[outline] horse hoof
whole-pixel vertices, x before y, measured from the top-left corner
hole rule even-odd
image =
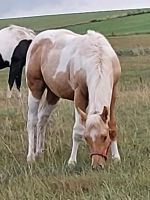
[[[103,170],[104,169],[104,165],[102,164],[96,166],[92,166],[92,170]]]
[[[76,165],[76,161],[70,160],[68,162],[68,166],[75,166]]]
[[[44,151],[40,151],[42,152],[36,152],[35,156],[38,161],[44,161]]]
[[[116,163],[120,163],[121,161],[120,157],[112,157],[113,162]]]
[[[22,95],[19,91],[18,96],[18,98],[22,98]]]
[[[30,154],[32,155],[28,155],[27,158],[27,162],[30,163],[34,163],[35,161],[35,154]]]
[[[10,99],[11,98],[11,94],[9,93],[7,93],[7,98]]]

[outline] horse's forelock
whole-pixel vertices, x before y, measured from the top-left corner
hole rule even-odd
[[[100,122],[100,116],[97,112],[97,114],[92,114],[88,116],[86,123],[87,128],[96,127],[98,127]]]

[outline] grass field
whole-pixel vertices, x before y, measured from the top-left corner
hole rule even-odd
[[[150,13],[146,13],[146,14],[130,16],[127,16],[119,18],[115,18],[102,21],[99,22],[99,21],[91,23],[92,22],[83,25],[83,24],[67,26],[66,28],[67,28],[73,31],[81,33],[86,33],[86,31],[90,29],[93,30],[97,30],[97,31],[109,36],[114,35],[126,35],[146,33],[150,33]]]
[[[7,26],[10,24],[15,24],[23,26],[32,28],[35,30],[41,30],[50,28],[54,28],[69,25],[79,24],[82,23],[86,23],[92,20],[97,19],[103,19],[115,17],[125,15],[128,11],[126,10],[124,11],[110,11],[86,13],[72,14],[54,15],[41,16],[33,17],[20,18],[12,19],[4,19],[0,20],[0,28]]]
[[[46,150],[43,160],[39,160],[36,164],[28,165],[26,161],[27,147],[26,119],[27,105],[27,91],[24,83],[23,92],[23,96],[20,101],[15,94],[11,100],[6,99],[6,90],[7,70],[0,71],[0,163],[0,200],[150,200],[150,121],[150,94],[149,90],[150,84],[150,56],[145,54],[141,56],[121,56],[120,60],[122,68],[122,74],[119,86],[119,90],[116,108],[116,112],[117,116],[119,133],[119,147],[122,160],[121,164],[115,164],[109,159],[104,170],[97,172],[91,170],[88,150],[86,145],[83,141],[79,149],[78,160],[78,164],[74,169],[68,168],[67,163],[70,154],[71,146],[71,137],[73,122],[73,106],[72,102],[61,100],[58,106],[51,116],[47,129]],[[149,46],[149,35],[137,35],[135,36],[113,37],[109,38],[112,45],[116,50],[128,48],[132,49],[141,46],[144,48]]]

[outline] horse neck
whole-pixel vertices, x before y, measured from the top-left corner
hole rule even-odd
[[[87,80],[88,84],[89,102],[88,107],[88,114],[92,114],[96,112],[102,113],[104,105],[105,106],[110,107],[112,92],[113,85],[112,73],[110,69],[106,68],[103,67],[103,69],[101,71],[97,69],[93,70],[93,72],[88,74]]]

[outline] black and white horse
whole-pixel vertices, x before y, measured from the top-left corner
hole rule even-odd
[[[8,85],[7,97],[10,98],[11,96],[11,91],[15,81],[15,83],[17,88],[19,92],[19,96],[21,96],[20,90],[21,84],[22,71],[25,64],[26,58],[26,54],[30,44],[35,36],[35,32],[30,29],[14,25],[10,25],[10,26],[0,30],[0,69],[2,69],[8,67],[10,68],[9,72]]]

